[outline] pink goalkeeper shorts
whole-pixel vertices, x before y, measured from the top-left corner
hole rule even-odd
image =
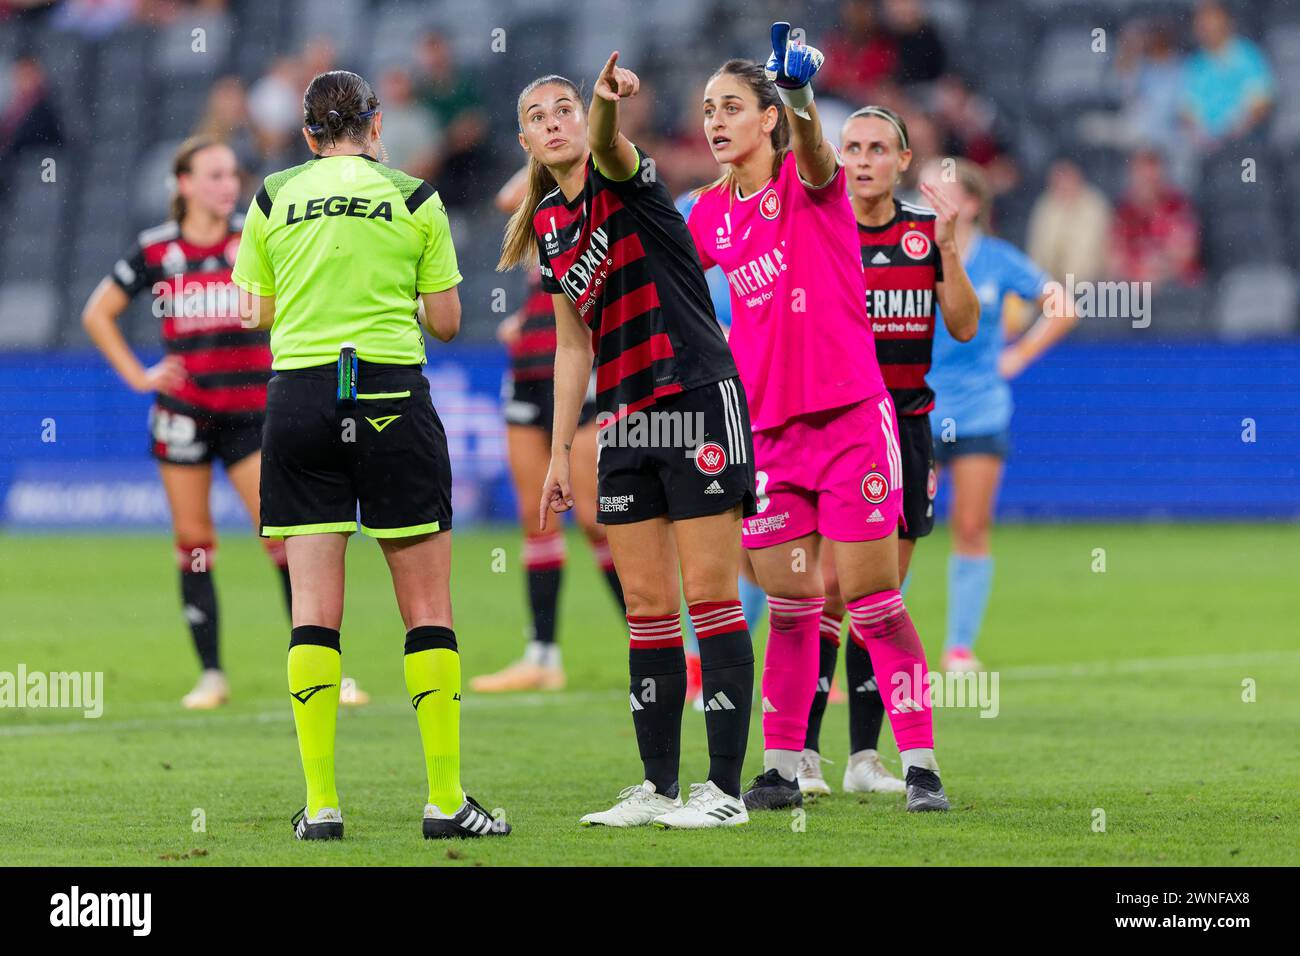
[[[743,544],[750,549],[770,547],[816,532],[828,539],[848,542],[880,539],[894,531],[902,519],[902,465],[894,406],[886,390],[857,404],[796,417],[776,428],[753,433],[756,470],[757,513],[743,521]]]

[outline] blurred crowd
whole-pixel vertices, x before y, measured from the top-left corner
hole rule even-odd
[[[983,167],[995,195],[995,227],[1003,207],[1018,203],[1023,213],[1014,239],[1053,275],[1081,280],[1112,278],[1194,287],[1204,280],[1206,236],[1217,226],[1198,193],[1206,165],[1258,141],[1278,96],[1273,65],[1260,43],[1240,31],[1229,8],[1216,0],[1188,1],[1187,15],[1135,16],[1122,21],[1107,55],[1105,103],[1078,112],[1075,139],[1029,157],[1022,146],[1031,111],[1014,109],[983,89],[979,71],[959,68],[936,10],[924,0],[844,0],[835,11],[835,28],[809,39],[822,45],[828,62],[817,83],[817,101],[828,130],[835,131],[850,111],[869,102],[890,106],[906,118],[915,157],[909,175],[934,156],[960,156]],[[381,101],[389,163],[435,183],[448,203],[473,217],[488,206],[495,187],[517,167],[520,157],[500,148],[514,128],[513,96],[488,70],[463,68],[446,33],[431,29],[412,32],[405,55],[392,57],[371,76]],[[232,72],[214,79],[192,130],[221,138],[233,146],[245,170],[249,195],[264,174],[303,160],[301,93],[314,74],[341,66],[334,43],[323,34],[264,63],[252,78]],[[653,60],[642,67],[642,95],[623,105],[624,130],[653,157],[670,190],[679,192],[715,178],[717,170],[700,129],[700,84],[684,93]],[[50,93],[55,81],[37,56],[24,53],[13,60],[0,87],[0,191],[10,157],[32,144],[58,143],[75,117],[61,116]],[[224,0],[67,0],[49,12],[57,28],[100,39],[131,26],[172,23],[200,12],[211,21],[236,16]],[[1123,156],[1124,175],[1100,184],[1077,154],[1079,145]],[[0,20],[28,13],[41,2],[0,0]],[[969,16],[980,17],[982,4],[974,4]]]

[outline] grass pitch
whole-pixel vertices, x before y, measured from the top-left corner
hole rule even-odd
[[[463,695],[464,784],[489,808],[502,807],[517,832],[503,840],[435,844],[419,835],[425,783],[417,730],[402,683],[402,626],[378,548],[358,535],[349,556],[343,668],[375,697],[370,707],[341,713],[337,764],[348,837],[342,843],[304,844],[293,841],[288,818],[302,803],[303,788],[283,673],[288,630],[275,576],[251,535],[224,535],[215,571],[233,703],[219,712],[191,715],[178,706],[197,668],[179,611],[170,541],[166,536],[0,537],[4,606],[0,635],[0,671],[103,671],[105,707],[99,720],[66,710],[0,708],[0,865],[840,865],[923,864],[1297,865],[1300,861],[1300,591],[1300,557],[1294,526],[1012,526],[996,531],[997,572],[979,655],[999,676],[999,715],[989,720],[973,708],[935,710],[938,754],[953,813],[907,816],[900,798],[838,793],[847,744],[846,705],[831,704],[822,731],[826,776],[837,793],[796,814],[757,814],[746,828],[696,833],[581,829],[575,821],[641,778],[627,702],[625,629],[579,538],[571,538],[559,629],[570,681],[563,693],[508,696]],[[465,677],[504,665],[519,654],[524,617],[517,530],[455,532],[453,586]],[[947,537],[940,531],[919,546],[907,602],[934,661],[942,641]],[[702,778],[707,764],[702,714],[685,715],[683,783]],[[755,713],[746,775],[761,769],[760,719]],[[505,548],[507,572],[493,573],[495,548]],[[898,769],[887,725],[881,753]],[[1103,548],[1106,571],[1093,570]]]

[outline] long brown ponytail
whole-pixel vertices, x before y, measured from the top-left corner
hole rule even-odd
[[[764,112],[770,107],[777,108],[777,122],[770,134],[771,143],[774,153],[771,176],[775,179],[790,148],[791,132],[789,122],[775,85],[767,76],[763,65],[746,59],[731,59],[722,64],[710,79],[723,75],[735,76],[746,85],[757,98],[760,112]],[[736,187],[734,169],[728,168],[718,179],[694,191],[695,196],[722,187],[731,195]]]
[[[506,271],[524,265],[530,265],[536,260],[536,246],[532,219],[533,213],[544,197],[559,185],[549,170],[530,153],[528,160],[528,187],[526,196],[510,217],[505,230],[497,271]],[[529,83],[520,93],[517,104],[517,116],[521,130],[523,123],[523,111],[527,96],[541,86],[555,84],[566,88],[578,104],[582,104],[581,92],[573,82],[564,77],[552,74],[540,77]]]

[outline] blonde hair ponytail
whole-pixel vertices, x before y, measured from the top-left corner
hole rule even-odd
[[[497,271],[504,271],[536,263],[536,248],[533,225],[533,213],[544,197],[556,188],[557,183],[550,171],[530,154],[528,161],[528,184],[526,196],[512,214],[506,226]]]

